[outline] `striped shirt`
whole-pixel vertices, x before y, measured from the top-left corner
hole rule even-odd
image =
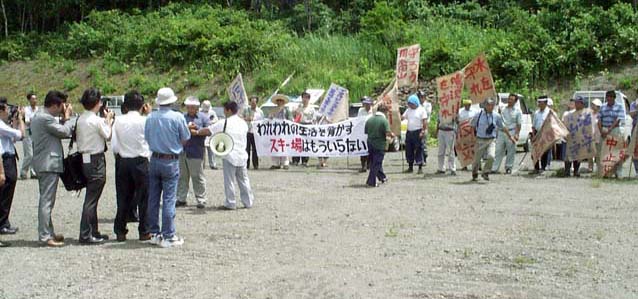
[[[625,112],[622,106],[618,104],[614,104],[613,106],[603,105],[600,110],[598,117],[601,123],[602,127],[608,128],[611,127],[614,122],[618,119],[620,120],[619,125],[621,125],[625,118]]]

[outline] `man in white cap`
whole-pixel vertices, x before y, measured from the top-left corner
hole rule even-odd
[[[210,122],[208,115],[198,111],[200,106],[198,98],[191,96],[186,98],[184,104],[187,110],[184,116],[189,128],[191,136],[190,140],[184,145],[184,149],[179,158],[180,163],[180,177],[178,186],[176,207],[187,206],[187,197],[189,190],[189,181],[192,181],[194,194],[197,204],[197,208],[201,209],[205,207],[206,203],[206,182],[204,172],[204,163],[205,141],[206,137],[211,135],[208,129]]]
[[[210,121],[211,125],[219,121],[219,119],[215,111],[212,107],[210,101],[204,100],[201,105],[200,112],[207,114]],[[208,146],[210,137],[206,137],[205,141],[207,157],[209,166],[213,170],[217,169],[217,166],[214,153]]]
[[[171,88],[160,88],[156,100],[159,110],[151,113],[146,122],[144,135],[152,152],[149,169],[149,192],[147,222],[148,229],[151,234],[151,243],[165,248],[182,245],[184,240],[176,235],[176,231],[174,223],[177,186],[179,178],[179,156],[183,151],[183,146],[190,139],[191,135],[184,116],[180,113],[172,110],[172,105],[177,101],[177,97]],[[162,202],[162,226],[160,231],[159,213],[160,205],[160,198]]]
[[[502,119],[509,132],[516,141],[516,142],[512,142],[507,138],[505,134],[498,134],[496,145],[496,155],[495,162],[492,169],[492,173],[497,173],[504,156],[506,156],[505,167],[505,174],[511,174],[515,158],[516,150],[516,144],[518,141],[520,132],[522,125],[522,111],[514,106],[518,100],[518,95],[514,94],[510,94],[508,98],[508,105],[501,112]]]
[[[438,144],[438,169],[435,174],[445,174],[446,171],[445,166],[445,160],[447,156],[447,170],[449,170],[451,175],[456,175],[455,153],[454,149],[456,137],[457,120],[450,121],[446,123],[440,123],[441,116],[439,112],[439,117],[437,121],[437,128],[435,134],[437,136]]]
[[[251,188],[247,170],[248,154],[245,149],[247,140],[248,126],[246,122],[237,115],[239,108],[237,103],[229,100],[224,106],[224,113],[227,119],[212,126],[210,130],[214,133],[224,132],[229,135],[233,142],[233,147],[229,154],[223,158],[224,187],[225,189],[225,201],[223,205],[223,209],[232,210],[236,209],[235,190],[234,180],[236,180],[240,190],[240,198],[242,203],[245,208],[251,208],[253,204],[254,198]]]
[[[537,104],[538,108],[533,115],[533,125],[532,130],[533,138],[539,138],[541,137],[536,135],[539,134],[543,124],[550,112],[550,109],[547,107],[549,98],[546,96],[540,96],[537,100]],[[534,166],[534,171],[531,173],[539,174],[545,171],[549,163],[551,149],[542,154],[542,155],[538,161]]]

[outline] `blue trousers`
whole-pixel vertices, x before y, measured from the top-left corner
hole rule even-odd
[[[410,131],[406,132],[406,139],[405,143],[406,157],[408,164],[410,167],[414,164],[421,165],[423,164],[423,147],[424,147],[422,138],[420,136],[421,130]]]
[[[386,176],[383,170],[384,151],[375,149],[368,142],[368,148],[369,154],[368,158],[370,161],[370,169],[367,181],[367,185],[372,186],[376,186],[376,179],[385,180]]]
[[[179,159],[168,160],[152,158],[149,167],[148,204],[147,225],[150,233],[155,234],[160,233],[159,215],[160,199],[162,203],[162,218],[161,233],[164,238],[172,238],[175,234],[175,227],[174,223],[176,196],[179,177]]]

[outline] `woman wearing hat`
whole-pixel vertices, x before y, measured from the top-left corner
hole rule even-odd
[[[292,114],[290,110],[285,105],[290,101],[286,95],[278,94],[272,97],[272,101],[277,105],[274,112],[270,116],[271,119],[292,120]],[[272,157],[272,162],[273,164],[270,169],[289,169],[289,157]]]

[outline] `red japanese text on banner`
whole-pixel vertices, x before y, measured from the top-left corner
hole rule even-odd
[[[397,87],[398,89],[407,88],[414,90],[418,87],[418,78],[420,54],[421,49],[419,44],[397,49],[397,60],[396,71]]]
[[[475,150],[476,138],[475,134],[474,129],[471,125],[471,119],[467,119],[459,123],[456,139],[456,146],[457,156],[462,168],[467,166],[473,163]]]
[[[259,156],[272,156],[279,157],[292,156],[315,157],[330,157],[363,156],[368,155],[367,138],[365,131],[366,118],[353,118],[346,121],[325,125],[303,125],[285,120],[265,120],[252,122],[257,152]]]
[[[452,74],[437,78],[436,80],[438,97],[440,110],[439,113],[439,120],[441,124],[447,124],[452,123],[457,116],[460,107],[463,85],[463,71],[459,71]]]
[[[483,52],[464,68],[464,78],[465,85],[469,90],[470,98],[474,104],[481,103],[488,98],[496,99],[497,95],[492,76],[485,54]]]

